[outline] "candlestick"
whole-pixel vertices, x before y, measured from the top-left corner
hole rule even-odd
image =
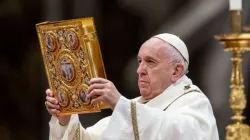
[[[218,40],[224,45],[224,50],[228,52],[232,52],[233,54],[233,58],[231,58],[233,64],[232,67],[231,81],[230,90],[230,106],[233,111],[234,116],[230,119],[234,120],[234,124],[231,124],[226,127],[226,140],[250,140],[250,127],[246,124],[242,123],[245,118],[242,114],[246,106],[247,102],[246,96],[244,90],[243,78],[242,69],[242,60],[243,62],[242,54],[245,52],[250,51],[250,33],[241,33],[242,29],[242,1],[240,0],[230,0],[230,7],[231,29],[232,34],[217,35],[216,38]]]

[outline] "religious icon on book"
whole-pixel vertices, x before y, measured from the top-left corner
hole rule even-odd
[[[53,35],[47,34],[45,37],[47,49],[50,51],[53,51],[55,48],[55,41],[53,37],[51,36]]]
[[[86,92],[85,90],[81,90],[80,95],[82,102],[86,102],[87,101]]]
[[[74,72],[73,72],[74,70],[72,62],[66,58],[62,59],[60,67],[61,71],[61,74],[65,80],[70,81],[72,81],[74,77]]]
[[[77,19],[53,22],[47,22],[41,23],[36,25],[38,35],[46,71],[50,87],[55,94],[56,100],[57,98],[61,107],[61,112],[57,115],[75,114],[84,113],[99,112],[103,108],[107,108],[107,106],[101,103],[91,104],[91,99],[87,99],[87,95],[88,83],[91,78],[96,77],[101,77],[106,78],[105,72],[100,49],[94,24],[93,18],[86,18],[82,19]]]
[[[72,31],[69,31],[67,34],[67,41],[69,45],[72,49],[76,49],[78,46],[78,40],[76,35],[77,34]]]
[[[67,102],[65,97],[65,95],[66,97],[65,92],[60,91],[59,93],[58,91],[58,96],[59,104],[63,105],[61,106],[66,106],[67,104]]]

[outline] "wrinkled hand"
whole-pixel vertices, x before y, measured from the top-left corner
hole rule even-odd
[[[60,113],[60,107],[58,102],[54,96],[53,92],[49,89],[47,89],[46,92],[46,100],[45,104],[48,111],[51,115],[57,117],[60,123],[60,124],[65,125],[67,125],[70,119],[70,116],[72,115],[62,116],[57,116],[58,113]]]
[[[110,106],[111,109],[114,109],[121,95],[116,88],[114,84],[110,81],[106,79],[100,78],[92,78],[89,82],[88,94],[87,98],[91,98],[96,97],[90,102],[93,104],[95,103],[102,102]]]
[[[54,98],[54,95],[49,88],[48,90],[47,88],[46,92],[46,96],[47,94],[46,99],[46,107],[49,113],[53,116],[57,117],[57,115],[60,111],[60,107],[57,100]]]

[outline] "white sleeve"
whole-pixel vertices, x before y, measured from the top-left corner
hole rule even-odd
[[[60,125],[58,120],[57,118],[52,116],[50,123],[49,121],[50,131],[50,137],[49,135],[50,140],[72,140],[79,139],[76,137],[79,137],[80,140],[101,140],[102,138],[103,131],[105,130],[109,122],[110,118],[110,117],[103,118],[94,125],[85,129],[82,126],[79,120],[79,119],[78,115],[74,115],[76,114],[72,115],[71,114],[71,118],[69,124],[65,126]]]
[[[49,123],[50,128],[50,132],[49,139],[52,140],[74,140],[79,138],[81,140],[90,140],[90,138],[86,130],[82,127],[80,122],[79,119],[78,115],[74,115],[76,114],[73,115],[72,114],[69,122],[68,125],[64,126],[60,125],[58,120],[57,118],[52,116],[52,117]]]
[[[138,128],[140,139],[157,140],[161,140],[165,139],[172,140],[195,140],[193,139],[201,140],[218,140],[218,134],[215,120],[211,111],[211,107],[209,101],[199,96],[192,94],[194,95],[185,95],[186,101],[181,109],[175,109],[177,110],[170,113],[168,113],[158,109],[149,107],[147,105],[136,103],[137,113],[137,120]],[[121,97],[118,102],[114,110],[108,127],[104,133],[104,140],[121,140],[134,139],[133,126],[131,120],[131,112],[130,108],[131,102],[127,98]],[[194,98],[193,96],[198,96]]]

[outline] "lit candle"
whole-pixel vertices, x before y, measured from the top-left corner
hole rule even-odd
[[[242,8],[242,0],[229,0],[229,4],[230,10],[241,10]]]

